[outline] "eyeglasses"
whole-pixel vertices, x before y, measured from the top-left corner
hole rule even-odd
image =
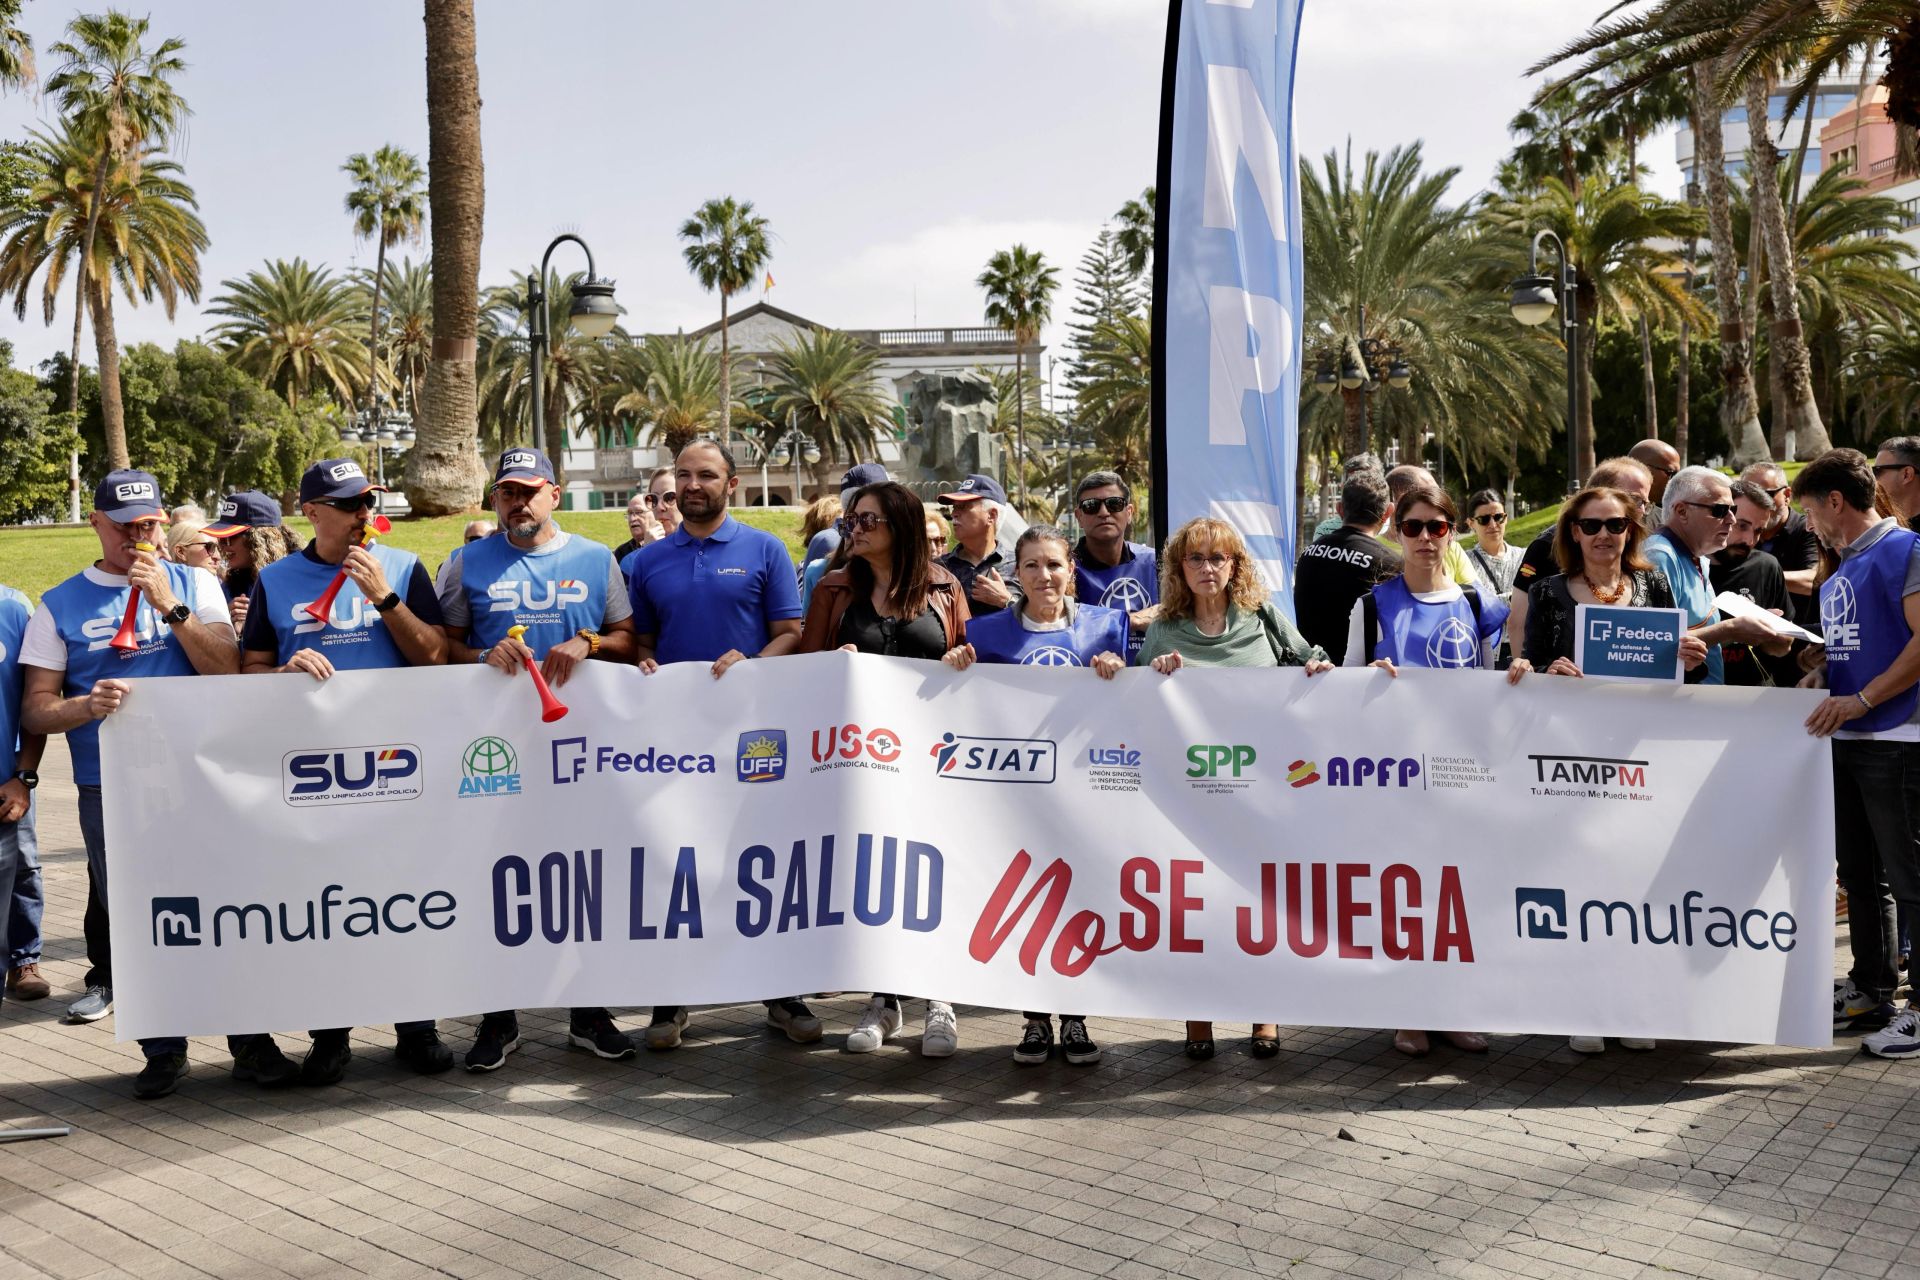
[[[1617,536],[1624,534],[1632,523],[1626,517],[1596,518],[1589,517],[1575,519],[1570,523],[1587,537],[1597,536],[1603,529],[1610,534]]]
[[[1508,517],[1506,512],[1496,512],[1486,515],[1477,515],[1473,517],[1474,522],[1483,527],[1492,524],[1496,525],[1505,523]]]
[[[469,544],[476,541],[482,540],[486,535],[469,533],[465,535],[463,541]]]
[[[1733,503],[1704,503],[1688,501],[1681,501],[1675,505],[1696,507],[1707,512],[1711,518],[1717,521],[1731,518],[1735,509]]]
[[[315,500],[320,504],[348,514],[371,508],[376,500],[371,492],[352,498],[324,498]]]
[[[1885,472],[1907,469],[1913,464],[1905,464],[1895,463],[1893,464],[1877,464],[1872,467],[1872,473],[1877,477]]]
[[[1781,493],[1786,491],[1791,487],[1787,483],[1780,486],[1764,489],[1770,499],[1776,498]]]
[[[1231,558],[1221,553],[1205,554],[1193,553],[1184,556],[1184,562],[1187,567],[1194,569],[1211,568],[1217,570],[1222,569],[1231,562]]]
[[[677,493],[669,492],[660,495],[648,494],[643,496],[647,506],[677,506]]]
[[[1118,496],[1109,496],[1104,498],[1092,498],[1080,500],[1077,504],[1078,510],[1083,514],[1090,516],[1099,514],[1103,507],[1108,514],[1118,514],[1126,509],[1130,504],[1130,498]]]
[[[844,517],[844,522],[849,528],[869,532],[879,527],[887,526],[889,522],[884,515],[872,512],[862,512]]]
[[[1452,523],[1444,519],[1431,519],[1423,521],[1408,519],[1400,522],[1397,526],[1398,531],[1403,539],[1412,539],[1418,537],[1423,533],[1434,539],[1442,539],[1452,532]]]

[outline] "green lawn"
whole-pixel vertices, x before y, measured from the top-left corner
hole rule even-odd
[[[99,555],[99,541],[89,527],[19,527],[0,529],[0,582],[23,591],[35,601],[48,589],[94,561]],[[467,516],[398,520],[386,543],[418,554],[431,571],[437,568],[459,541]],[[623,510],[557,512],[555,520],[564,529],[616,547],[628,537]],[[802,514],[783,510],[763,511],[749,509],[734,512],[744,522],[780,536],[796,559],[803,549],[797,540]],[[288,522],[304,536],[311,536],[306,520],[296,516]]]

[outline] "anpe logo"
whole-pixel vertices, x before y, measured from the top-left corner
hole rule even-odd
[[[776,782],[784,778],[787,759],[787,737],[784,729],[765,729],[742,733],[739,737],[736,760],[738,781],[748,783]]]
[[[1517,937],[1538,940],[1569,940],[1577,935],[1579,943],[1603,941],[1633,946],[1649,945],[1706,946],[1711,948],[1792,951],[1796,945],[1797,919],[1789,912],[1752,907],[1745,909],[1706,904],[1703,891],[1687,890],[1677,903],[1589,899],[1571,914],[1564,889],[1520,887],[1515,890]]]
[[[561,580],[556,582],[503,581],[488,585],[489,612],[536,612],[551,611],[588,600],[589,592],[586,583],[578,580]]]
[[[1561,889],[1516,887],[1516,926],[1518,937],[1539,939],[1563,939],[1567,937],[1567,916],[1565,892]]]
[[[1288,780],[1290,786],[1297,789],[1311,785],[1321,779],[1316,761],[1295,760],[1289,767]]]
[[[303,806],[414,800],[422,794],[419,749],[412,744],[384,744],[379,745],[291,752],[283,756],[283,799],[292,806]]]
[[[517,754],[509,742],[500,737],[486,736],[469,742],[462,753],[462,773],[458,794],[460,798],[467,798],[519,794],[521,790],[521,775],[518,769]]]
[[[1049,784],[1056,780],[1057,744],[1050,740],[960,736],[949,732],[929,752],[936,762],[936,775],[942,779],[1037,784]]]
[[[1459,618],[1447,618],[1427,639],[1425,651],[1429,666],[1450,669],[1469,668],[1479,666],[1480,643],[1472,628]]]
[[[151,900],[154,946],[178,947],[202,945],[200,906],[198,897],[155,897]]]
[[[591,764],[592,773],[651,774],[697,773],[710,774],[717,772],[717,760],[713,755],[701,753],[678,753],[651,746],[636,752],[624,752],[605,745],[590,747],[585,736],[551,740],[552,776],[554,784],[563,785],[579,782]]]
[[[1115,580],[1104,590],[1098,603],[1104,606],[1123,610],[1131,613],[1147,608],[1150,604],[1145,587],[1137,580],[1131,577],[1122,577]]]
[[[1256,752],[1252,746],[1241,744],[1229,745],[1204,744],[1190,746],[1185,753],[1190,766],[1184,771],[1189,779],[1217,779],[1224,771],[1237,780],[1255,762]]]
[[[1857,598],[1852,582],[1843,576],[1835,575],[1822,585],[1820,597],[1820,613],[1823,633],[1829,650],[1850,653],[1859,644],[1859,625],[1857,619]]]

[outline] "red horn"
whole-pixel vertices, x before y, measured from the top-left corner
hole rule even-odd
[[[570,709],[557,698],[537,665],[530,661],[526,665],[542,705],[542,722],[552,723],[565,717]],[[517,639],[524,635],[526,627],[516,626],[509,629],[508,636]]]
[[[347,580],[347,575],[343,569],[338,571],[328,587],[317,600],[306,606],[305,612],[316,621],[325,624],[329,619],[334,601]],[[370,534],[388,534],[391,530],[391,521],[383,515],[375,515],[363,528],[360,545],[370,545]]]
[[[141,597],[140,589],[136,586],[131,589],[128,602],[119,627],[110,642],[110,647],[124,651],[138,650],[139,644],[135,629]],[[136,550],[152,553],[155,549],[150,543],[135,543]]]

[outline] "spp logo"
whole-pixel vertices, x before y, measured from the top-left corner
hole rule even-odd
[[[283,757],[283,800],[294,807],[413,800],[422,794],[419,748],[411,744],[383,744],[377,745],[290,752]]]
[[[858,724],[846,724],[812,732],[811,753],[813,761],[822,764],[838,760],[855,761],[864,757],[880,764],[892,764],[899,759],[903,743],[897,732],[885,727],[876,727],[863,731]]]
[[[589,594],[585,581],[567,579],[554,582],[503,581],[490,584],[487,593],[490,603],[489,612],[533,612],[550,611],[586,601]]]
[[[736,761],[738,781],[745,783],[775,782],[784,778],[787,758],[787,738],[784,729],[765,729],[745,732],[739,736]]]
[[[460,798],[470,798],[520,794],[522,789],[516,751],[507,740],[494,736],[485,736],[468,743],[462,754],[462,773],[458,794]]]
[[[202,944],[200,904],[198,897],[154,897],[151,902],[154,945],[169,947],[198,946]]]
[[[329,479],[336,481],[342,481],[350,479],[359,479],[364,480],[365,476],[358,464],[349,461],[336,464],[328,469],[327,474]]]
[[[1515,892],[1516,910],[1516,928],[1518,937],[1536,939],[1564,939],[1568,937],[1568,922],[1565,890],[1555,888],[1517,887]]]
[[[1430,634],[1424,647],[1429,666],[1454,669],[1478,666],[1480,643],[1472,628],[1460,618],[1448,617]]]
[[[1049,740],[964,736],[948,732],[929,751],[936,763],[936,775],[942,779],[1035,784],[1049,784],[1055,781],[1057,762],[1057,744]]]
[[[1237,744],[1201,744],[1189,746],[1186,755],[1189,765],[1185,772],[1189,779],[1217,779],[1224,776],[1238,779],[1248,772],[1256,759],[1255,749],[1251,745]]]
[[[1822,587],[1820,615],[1827,646],[1830,651],[1851,651],[1859,644],[1859,625],[1857,619],[1857,597],[1852,583],[1846,577],[1837,575],[1830,578]]]
[[[308,634],[329,629],[346,632],[370,629],[380,618],[372,603],[358,593],[348,596],[344,594],[333,601],[326,623],[315,620],[307,611],[311,602],[297,602],[291,606],[288,616],[295,623],[294,634]]]
[[[158,501],[158,496],[152,483],[142,481],[120,483],[115,486],[115,498],[121,501]]]

